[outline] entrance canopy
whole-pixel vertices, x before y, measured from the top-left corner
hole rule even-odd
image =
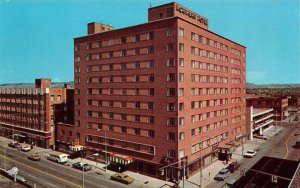
[[[133,157],[125,155],[123,155],[115,153],[110,153],[108,157],[108,160],[112,163],[120,164],[124,165],[128,165],[132,163],[133,161]]]

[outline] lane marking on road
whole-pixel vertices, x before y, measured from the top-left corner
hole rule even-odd
[[[298,129],[296,129],[290,136],[286,141],[285,144],[286,150],[286,154],[284,158],[285,159],[287,159],[287,157],[289,153],[288,145],[288,141],[293,137],[296,131],[298,131]]]
[[[31,169],[41,173],[49,176],[59,180],[67,183],[75,187],[81,188],[82,187],[78,185],[69,181],[53,175],[43,171],[30,166],[25,164],[9,158],[1,154],[0,154],[3,158],[7,158],[6,159],[14,162],[22,166],[25,166]]]

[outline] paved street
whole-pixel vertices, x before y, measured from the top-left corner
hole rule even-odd
[[[240,162],[241,165],[240,170],[235,172],[236,173],[231,174],[227,180],[231,178],[236,179],[237,179],[241,176],[240,172],[242,171],[239,171],[243,169],[246,171],[251,167],[258,161],[260,160],[262,156],[268,156],[272,157],[285,158],[290,160],[294,160],[296,161],[300,159],[300,153],[298,148],[298,150],[293,148],[292,146],[293,146],[297,138],[297,136],[295,136],[295,133],[300,131],[299,125],[299,121],[298,123],[294,123],[290,126],[285,126],[280,132],[276,134],[267,141],[263,142],[259,148],[257,149],[259,149],[258,153],[254,158],[248,159],[243,158]],[[219,182],[214,180],[206,187],[211,188],[215,188],[220,187],[226,182]],[[280,127],[276,128],[280,130]],[[213,178],[214,174],[213,173],[212,178]]]

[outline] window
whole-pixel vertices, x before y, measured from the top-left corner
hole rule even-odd
[[[125,114],[121,114],[121,120],[127,120],[127,115]]]
[[[154,116],[150,116],[149,119],[149,123],[153,124],[155,120]]]
[[[173,36],[173,30],[172,29],[168,29],[167,32],[167,36],[169,37]]]
[[[180,96],[184,96],[184,88],[179,88],[178,94],[179,93],[178,95]]]
[[[179,58],[179,65],[180,67],[184,67],[184,59],[183,58]]]
[[[195,107],[195,101],[192,101],[191,104],[191,109],[194,109]]]
[[[179,103],[179,111],[183,111],[184,109],[184,103]]]
[[[148,38],[147,36],[148,40],[153,40],[154,38],[154,32],[152,31],[151,30],[148,34]]]
[[[175,88],[168,88],[167,91],[167,96],[175,96],[176,95],[176,91]]]
[[[191,132],[191,136],[194,136],[195,134],[195,129],[192,129]]]
[[[174,58],[168,58],[167,61],[167,66],[170,67],[171,67],[175,66],[175,63]]]
[[[154,68],[154,62],[155,61],[152,60],[148,61],[147,69],[148,68]]]
[[[184,29],[183,28],[179,28],[179,29],[178,33],[180,37],[183,37],[184,35]]]
[[[114,40],[112,39],[110,39],[108,43],[109,46],[114,44]]]
[[[122,62],[120,67],[122,70],[126,69],[126,63],[124,62]]]
[[[122,49],[124,50],[121,50],[120,56],[122,56],[120,57],[126,56],[126,49]]]
[[[140,135],[140,129],[139,128],[135,128],[134,131],[135,136],[136,135]]]
[[[109,125],[109,131],[114,131],[114,126],[113,125]]]
[[[167,77],[167,81],[170,82],[174,82],[175,80],[175,73],[168,73]]]
[[[109,58],[113,58],[113,51],[110,51],[108,55]]]
[[[136,109],[140,109],[140,101],[136,101],[135,103],[135,107]]]
[[[140,115],[135,115],[135,122],[140,122]]]
[[[148,95],[153,96],[154,96],[154,88],[149,88],[148,93]]]
[[[121,44],[126,44],[126,37],[121,37]]]
[[[168,132],[167,136],[167,140],[171,141],[175,141],[176,137],[175,133],[169,132]]]
[[[175,126],[176,122],[176,119],[174,118],[168,118],[167,121],[167,125],[170,126]]]
[[[121,128],[121,133],[127,133],[127,127],[123,126]]]
[[[192,60],[191,63],[191,68],[195,68],[195,60]]]
[[[140,35],[138,34],[136,34],[133,39],[133,42],[139,42],[140,40]]]
[[[184,73],[179,73],[179,82],[184,82]]]
[[[183,52],[184,50],[184,44],[183,43],[179,43],[179,51]]]
[[[139,55],[140,53],[140,49],[139,48],[135,48],[133,52],[133,55]]]
[[[169,43],[168,45],[167,43],[167,51],[174,51],[174,47],[173,43]]]
[[[55,100],[55,96],[53,95],[51,95],[50,100],[53,101]]]
[[[185,154],[184,149],[181,149],[179,152],[179,158],[181,158],[185,157]]]
[[[167,111],[175,111],[175,103],[168,103],[167,107]]]
[[[139,69],[140,67],[140,63],[141,62],[138,61],[134,62],[134,67],[135,69]]]
[[[167,151],[167,157],[174,158],[176,157],[176,153],[175,150],[169,149]]]
[[[148,136],[154,138],[155,136],[155,131],[153,130],[148,130]]]
[[[196,34],[192,32],[191,33],[191,40],[195,41],[195,38]]]
[[[152,102],[148,102],[148,109],[151,109],[152,111],[154,104],[153,102]]]
[[[179,140],[184,140],[184,132],[180,132],[179,135]]]
[[[184,125],[184,117],[180,117],[179,120],[179,125]]]

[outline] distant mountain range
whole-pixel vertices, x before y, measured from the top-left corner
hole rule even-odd
[[[246,83],[246,87],[249,89],[260,88],[300,88],[300,84],[258,84],[250,83]]]

